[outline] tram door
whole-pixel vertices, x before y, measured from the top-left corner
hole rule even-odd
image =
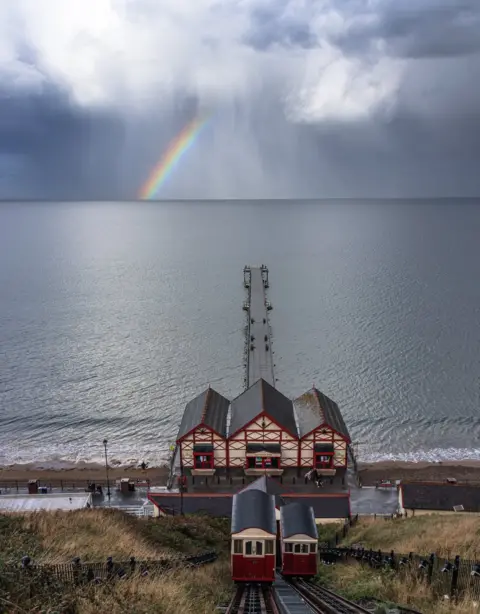
[[[250,541],[245,541],[244,559],[245,563],[245,577],[255,579],[262,578],[265,574],[265,564],[264,541],[252,540]]]

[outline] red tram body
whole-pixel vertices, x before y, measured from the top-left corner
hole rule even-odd
[[[231,531],[231,565],[232,579],[236,582],[250,582],[273,583],[275,576],[276,558],[275,553],[277,536],[275,510],[275,497],[257,489],[243,491],[233,495]]]
[[[309,577],[315,576],[317,571],[318,533],[313,508],[300,503],[295,502],[280,507],[280,530],[282,565],[282,574],[286,576]]]

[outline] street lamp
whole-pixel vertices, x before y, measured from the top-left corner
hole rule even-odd
[[[108,439],[104,439],[103,442],[104,447],[105,451],[105,462],[107,481],[107,494],[110,505],[110,498],[111,494],[110,489],[109,475],[108,470],[107,446],[108,441],[106,440]]]

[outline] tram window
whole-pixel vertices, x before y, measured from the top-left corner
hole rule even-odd
[[[297,554],[304,553],[302,554],[308,553],[309,549],[309,548],[308,544],[295,544],[294,547],[294,552]]]
[[[234,549],[233,550],[234,554],[242,554],[243,550],[243,544],[242,540],[234,540],[233,547],[234,545]]]
[[[286,553],[290,553],[293,552],[293,544],[291,543],[285,543],[285,551]]]
[[[315,543],[311,543],[310,546],[310,553],[315,553],[316,551],[316,545]]]
[[[263,542],[261,541],[246,541],[245,544],[245,555],[250,556],[263,556]]]
[[[265,553],[266,555],[270,555],[274,553],[274,542],[271,540],[269,540],[265,542]]]

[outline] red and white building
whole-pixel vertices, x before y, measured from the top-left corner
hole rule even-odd
[[[298,459],[298,438],[292,401],[264,380],[260,379],[252,386],[231,402],[231,417],[228,441],[228,463],[231,474],[254,476],[259,475],[281,476],[290,469],[296,470]]]
[[[348,448],[351,443],[351,439],[338,406],[334,401],[314,387],[294,401],[298,424],[299,442],[297,463],[300,468],[316,468],[323,476],[332,476],[344,473],[347,467],[348,457]]]
[[[180,462],[184,475],[197,475],[210,476],[220,473],[224,473],[228,465],[228,452],[226,436],[227,432],[227,417],[230,402],[210,387],[186,405],[176,442],[179,448]]]

